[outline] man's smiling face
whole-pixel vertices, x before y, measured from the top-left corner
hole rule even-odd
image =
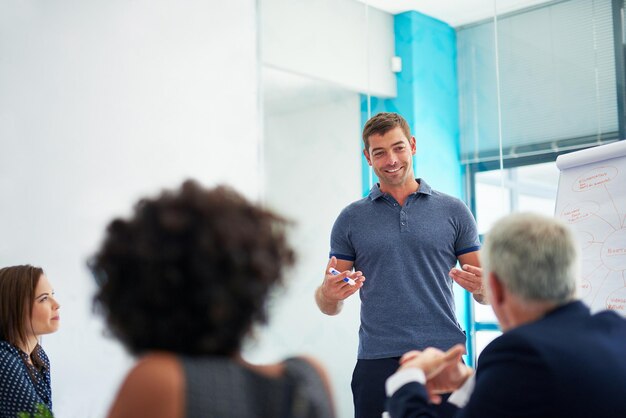
[[[414,182],[413,166],[413,162],[412,158],[416,151],[415,141],[413,137],[407,138],[400,127],[396,127],[383,135],[377,134],[369,136],[369,149],[364,151],[365,157],[379,179],[382,189],[386,186],[391,187],[399,187]]]

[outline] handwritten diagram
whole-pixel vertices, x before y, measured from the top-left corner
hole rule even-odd
[[[561,176],[559,187],[559,201],[557,205],[556,216],[568,223],[575,231],[580,245],[582,260],[582,276],[579,288],[579,297],[590,306],[593,311],[612,309],[626,317],[626,163],[625,159],[605,160],[602,164],[581,166],[570,170],[567,176]]]

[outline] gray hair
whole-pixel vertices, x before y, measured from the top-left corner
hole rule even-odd
[[[509,291],[527,301],[547,301],[562,304],[572,299],[576,292],[579,271],[578,246],[570,229],[563,223],[555,219],[531,213],[520,213],[507,216],[497,222],[488,234],[481,254],[482,264],[485,271],[484,277],[488,277],[489,272],[494,272]]]

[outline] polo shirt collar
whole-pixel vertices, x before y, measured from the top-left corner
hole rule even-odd
[[[415,180],[419,183],[420,183],[420,187],[416,193],[420,194],[419,193],[428,195],[432,195],[432,189],[423,178],[419,178]]]
[[[417,178],[416,181],[421,184],[416,194],[421,194],[432,195],[432,189],[426,182],[426,181],[420,178]],[[376,183],[371,189],[369,194],[369,198],[373,201],[383,196],[384,194],[380,189],[380,184]]]

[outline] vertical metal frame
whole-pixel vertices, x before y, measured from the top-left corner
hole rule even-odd
[[[464,305],[463,309],[464,313],[464,325],[466,332],[466,346],[467,350],[466,361],[470,367],[476,367],[476,325],[473,304],[473,299],[470,292],[464,291]],[[465,165],[464,175],[466,195],[466,202],[476,218],[476,184],[475,179],[476,171],[472,165]]]
[[[626,118],[626,108],[625,104],[626,96],[625,56],[626,36],[624,24],[624,0],[612,0],[613,29],[614,41],[614,49],[616,77],[616,92],[617,99],[619,140],[626,140],[626,128],[625,124]]]

